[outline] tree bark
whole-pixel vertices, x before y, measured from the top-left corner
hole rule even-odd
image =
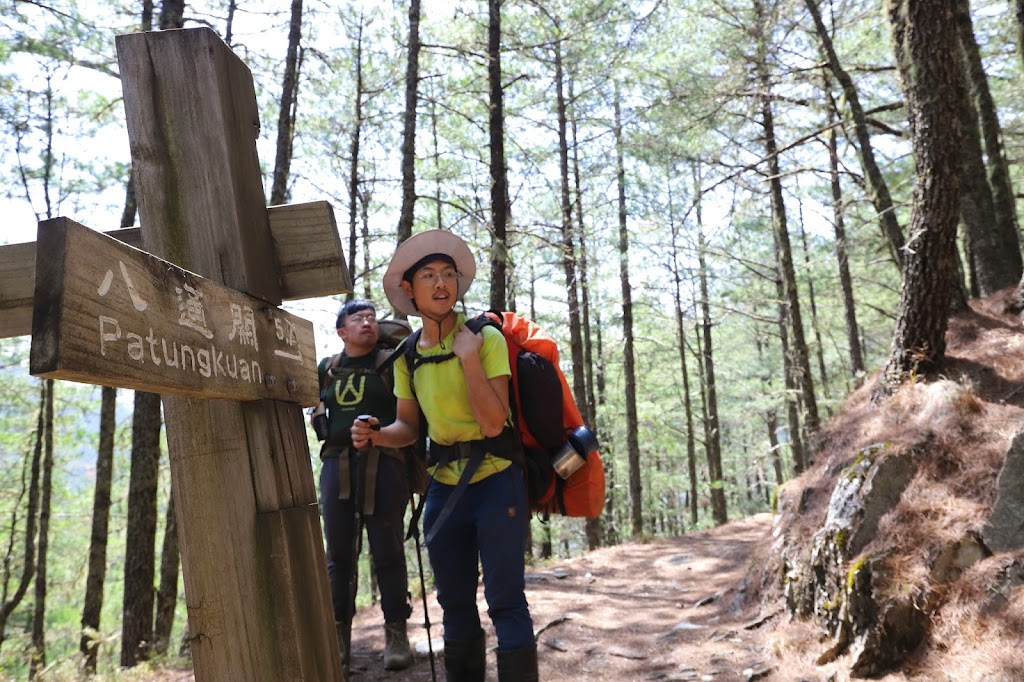
[[[671,182],[672,175],[671,167],[668,173],[669,183],[667,190],[669,205],[669,220],[671,232],[673,291],[675,308],[677,340],[683,389],[683,400],[686,434],[686,464],[689,481],[688,505],[690,514],[691,526],[695,527],[697,523],[697,478],[693,410],[690,392],[684,310],[682,298],[682,274],[679,261],[680,255],[678,241],[680,228],[676,221]]]
[[[180,556],[173,488],[173,483],[169,492],[165,520],[165,527],[161,552],[160,573],[160,581],[156,597],[156,613],[154,633],[154,652],[158,655],[166,655],[169,648],[178,594],[178,582],[180,562]]]
[[[7,622],[11,614],[21,603],[35,574],[37,526],[40,495],[40,472],[43,453],[46,397],[47,393],[46,381],[40,383],[40,397],[36,431],[32,456],[26,460],[29,471],[29,479],[26,485],[24,473],[21,479],[22,487],[19,493],[19,504],[14,507],[9,527],[9,543],[6,548],[3,564],[3,586],[5,598],[0,607],[0,644],[4,642]],[[22,571],[18,584],[10,598],[6,598],[6,592],[10,577],[10,567],[14,560],[14,540],[17,522],[17,513],[20,508],[20,501],[27,494],[28,499],[25,514],[25,523],[22,558]]]
[[[411,236],[414,219],[414,207],[416,199],[415,139],[416,135],[420,41],[419,32],[420,10],[420,0],[410,0],[408,16],[409,24],[405,94],[405,110],[403,116],[403,132],[401,148],[401,175],[402,199],[398,225],[397,243],[400,244]],[[395,317],[405,317],[397,313]]]
[[[888,245],[891,257],[897,265],[901,264],[905,239],[895,213],[893,202],[883,175],[876,162],[868,128],[867,117],[859,101],[858,91],[852,79],[843,67],[834,48],[830,35],[822,20],[816,0],[805,0],[831,71],[840,84],[853,119],[855,136],[862,165],[868,194],[878,215],[882,233]]]
[[[639,428],[636,401],[636,381],[632,300],[629,276],[629,248],[627,218],[623,141],[620,96],[616,87],[614,106],[614,124],[617,180],[619,241],[618,245],[620,282],[622,295],[623,333],[624,338],[623,351],[628,459],[630,472],[629,485],[631,501],[631,532],[634,537],[641,535],[643,530],[643,507],[638,432]]]
[[[502,71],[501,66],[501,12],[502,0],[489,0],[488,50],[489,116],[488,122],[491,186],[490,192],[492,224],[490,259],[491,268],[490,291],[490,308],[504,311],[508,306],[507,294],[508,260],[507,227],[510,210],[504,143],[504,120]]]
[[[184,24],[184,12],[186,3],[185,0],[162,0],[159,21],[159,30],[178,29],[183,28]]]
[[[830,179],[833,213],[833,223],[835,238],[835,252],[843,301],[851,374],[857,382],[865,373],[865,366],[860,342],[853,288],[848,255],[842,189],[839,171],[839,159],[837,145],[837,134],[832,124],[835,111],[833,106],[828,106],[828,122],[830,126],[828,142],[830,165]]]
[[[46,665],[47,660],[45,635],[46,625],[46,606],[48,583],[48,558],[52,492],[53,462],[53,394],[54,382],[51,378],[45,380],[43,460],[42,465],[42,480],[40,492],[38,550],[34,587],[35,599],[32,622],[32,652],[29,673],[29,678],[34,679]]]
[[[704,414],[709,483],[709,494],[713,518],[716,526],[728,522],[727,506],[724,488],[725,484],[722,465],[720,423],[717,405],[717,391],[713,353],[712,327],[706,257],[706,245],[703,231],[702,208],[698,198],[696,211],[698,242],[698,260],[702,318],[701,323],[701,333],[703,340],[701,355],[703,362]],[[695,186],[698,192],[700,187],[699,170],[695,168]]]
[[[570,124],[572,153],[573,194],[575,209],[577,234],[579,242],[580,293],[582,318],[581,338],[582,342],[582,359],[586,401],[581,405],[583,417],[595,432],[599,433],[596,395],[594,381],[593,354],[593,346],[591,337],[590,296],[588,273],[588,243],[583,215],[583,202],[580,173],[579,148],[577,137],[577,121],[575,115],[569,115],[569,108],[575,100],[573,92],[573,78],[566,79],[568,100],[566,110]],[[585,520],[585,531],[590,551],[602,545],[604,534],[602,517]]]
[[[799,228],[804,257],[804,263],[806,270],[806,280],[811,318],[811,328],[814,335],[815,347],[815,353],[821,379],[822,392],[827,401],[829,397],[828,376],[824,356],[823,344],[818,317],[814,281],[810,271],[811,260],[801,206],[800,213]]]
[[[363,42],[364,16],[360,14],[356,37],[355,53],[353,57],[354,67],[355,87],[353,119],[351,123],[352,135],[350,142],[349,201],[349,246],[348,250],[349,272],[356,273],[356,255],[358,231],[358,221],[360,202],[360,181],[359,166],[363,117],[362,113],[364,88],[363,77]],[[368,244],[364,241],[364,248],[368,250]],[[347,298],[351,299],[354,295],[353,291]]]
[[[157,498],[160,452],[160,395],[138,391],[135,396],[126,535],[122,630],[121,667],[131,667],[148,658],[153,641],[154,625],[154,607],[155,539],[157,516]]]
[[[580,308],[580,297],[578,289],[576,243],[572,221],[568,169],[567,109],[564,92],[564,74],[560,42],[556,41],[554,47],[556,106],[558,123],[561,217],[560,224],[562,241],[561,254],[566,286],[570,333],[570,348],[572,364],[572,385],[574,398],[578,405],[585,406],[587,401]]]
[[[960,119],[963,136],[963,159],[961,175],[961,192],[960,219],[964,226],[964,239],[968,270],[968,286],[971,296],[989,295],[993,292],[993,281],[987,271],[988,263],[998,263],[1003,256],[991,252],[997,245],[995,234],[996,217],[991,188],[986,178],[986,170],[976,109],[969,98],[963,97],[960,103]],[[985,294],[982,294],[982,283],[978,276],[984,277]]]
[[[303,11],[302,0],[292,0],[288,40],[281,96],[279,102],[279,112],[275,160],[269,204],[274,205],[285,204],[288,198],[288,184],[292,157],[299,83],[299,56],[302,33],[302,17]]]
[[[1021,254],[1015,199],[1002,143],[1002,135],[996,106],[992,96],[974,33],[969,0],[956,0],[956,22],[964,57],[968,91],[978,115],[987,159],[987,174],[995,215],[995,222],[989,225],[982,240],[972,240],[972,253],[976,256],[975,269],[978,279],[979,293],[984,296],[1016,284],[1024,271]]]
[[[89,673],[95,673],[96,669],[106,569],[113,472],[114,441],[116,428],[116,388],[103,387],[101,394],[99,442],[96,464],[96,475],[85,596],[82,619],[82,632],[80,642],[80,650],[84,656],[84,669]]]
[[[908,104],[916,169],[908,256],[904,269],[900,305],[889,358],[883,371],[882,392],[889,390],[911,373],[929,372],[939,367],[944,357],[948,310],[956,273],[955,242],[960,195],[959,183],[961,164],[960,98],[965,97],[962,61],[959,57],[957,30],[952,8],[921,0],[888,0],[887,5],[896,56]]]
[[[802,423],[800,418],[799,399],[799,388],[796,377],[798,373],[793,367],[793,355],[790,350],[790,326],[786,310],[784,289],[781,275],[777,273],[774,282],[779,303],[777,320],[783,363],[786,411],[789,428],[789,443],[793,461],[794,474],[798,475],[806,470],[808,464],[804,443]],[[776,262],[779,262],[777,241],[773,241]]]
[[[803,324],[786,214],[775,133],[771,87],[771,80],[764,53],[766,48],[764,35],[760,22],[758,31],[759,51],[754,67],[757,71],[761,114],[767,160],[772,214],[772,225],[777,248],[779,275],[782,281],[784,300],[791,333],[792,368],[796,371],[795,379],[803,401],[804,417],[804,426],[808,433],[816,433],[819,427],[819,417]],[[754,0],[754,6],[758,21],[762,22],[763,9],[759,0]]]

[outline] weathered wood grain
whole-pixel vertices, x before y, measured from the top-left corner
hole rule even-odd
[[[309,322],[248,295],[234,291],[65,218],[40,222],[34,317],[30,368],[33,375],[167,394],[211,399],[250,400],[271,398],[311,406],[319,400],[313,327]]]
[[[352,281],[345,259],[332,207],[328,201],[318,201],[305,203],[274,206],[267,209],[275,258],[280,276],[282,299],[294,300],[345,293],[352,290]],[[31,332],[32,304],[36,257],[36,243],[0,245],[0,338],[26,335]],[[142,248],[141,228],[134,227],[104,232],[110,236],[137,248]]]
[[[301,408],[277,401],[239,402],[164,396],[163,401],[182,554],[182,563],[195,673],[198,681],[341,680],[341,665],[326,582],[325,559],[313,483]],[[251,73],[212,30],[206,28],[119,35],[117,48],[145,250],[209,279],[276,305],[284,294],[278,265],[287,268],[273,248],[255,144],[259,123]]]

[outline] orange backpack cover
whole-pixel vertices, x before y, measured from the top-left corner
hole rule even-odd
[[[534,322],[511,312],[491,312],[482,314],[498,325],[507,340],[517,421],[521,441],[528,455],[532,451],[540,453],[541,466],[551,467],[549,458],[553,453],[548,451],[530,431],[523,407],[521,394],[525,392],[519,382],[517,367],[521,352],[533,353],[545,359],[553,366],[561,386],[563,444],[571,431],[585,424],[559,363],[559,354],[556,342]],[[605,500],[605,475],[600,453],[596,449],[587,455],[585,464],[564,480],[551,470],[550,481],[545,491],[535,498],[531,496],[532,511],[560,514],[572,517],[597,518],[602,512]]]

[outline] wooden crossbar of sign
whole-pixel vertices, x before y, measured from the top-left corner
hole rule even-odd
[[[332,207],[326,200],[306,203],[272,206],[267,209],[284,300],[296,300],[352,291],[352,281],[343,254]],[[36,255],[35,242],[0,245],[0,338],[27,335],[31,330],[32,304]],[[143,248],[141,229],[136,227],[106,232],[110,236],[136,247]]]
[[[201,277],[63,217],[39,223],[30,366],[33,375],[190,397],[238,400],[274,399],[309,406],[319,400],[313,324],[260,300]]]

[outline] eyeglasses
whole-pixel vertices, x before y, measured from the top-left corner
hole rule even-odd
[[[446,269],[438,271],[433,271],[428,269],[424,269],[416,273],[414,277],[419,282],[429,284],[433,284],[439,277],[445,284],[453,284],[458,280],[459,274],[456,270]]]
[[[354,314],[347,316],[346,322],[353,322],[358,325],[365,323],[373,323],[377,322],[375,312],[371,311],[362,313]]]

